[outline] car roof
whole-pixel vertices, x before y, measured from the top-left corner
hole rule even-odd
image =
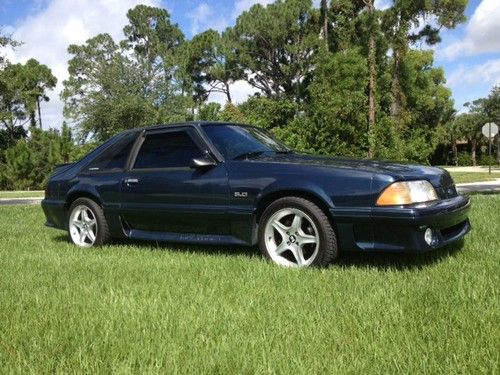
[[[199,127],[232,125],[248,127],[252,127],[252,125],[237,123],[233,122],[209,121],[186,121],[188,122],[183,122],[166,124],[162,124],[133,129],[127,130],[123,132],[136,131],[140,131],[159,130],[166,128],[184,127],[187,126]]]

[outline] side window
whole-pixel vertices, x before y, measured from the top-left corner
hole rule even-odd
[[[194,142],[187,131],[174,131],[164,133],[147,135],[138,154],[134,165],[134,169],[161,168],[189,167],[193,158],[200,157],[202,154],[199,148]]]
[[[125,135],[120,139],[110,146],[98,156],[88,165],[87,170],[94,171],[102,171],[119,170],[124,169],[130,152],[137,137],[137,133],[130,133]]]

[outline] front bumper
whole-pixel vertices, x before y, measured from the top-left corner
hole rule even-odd
[[[420,206],[400,207],[374,207],[366,211],[364,215],[357,215],[350,225],[346,222],[338,225],[341,244],[346,249],[366,251],[423,252],[442,247],[460,240],[469,232],[471,228],[468,216],[470,209],[470,198],[460,195],[455,197]],[[429,245],[424,238],[424,233],[429,227],[433,232],[433,241]],[[343,235],[348,240],[343,240]]]

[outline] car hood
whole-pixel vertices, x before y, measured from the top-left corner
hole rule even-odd
[[[446,186],[454,184],[448,172],[441,168],[410,164],[397,163],[384,161],[356,159],[338,157],[318,156],[309,155],[294,153],[288,154],[263,154],[253,159],[261,162],[298,164],[330,168],[336,168],[360,170],[377,174],[383,174],[391,176],[397,180],[406,180],[425,179],[437,186]]]

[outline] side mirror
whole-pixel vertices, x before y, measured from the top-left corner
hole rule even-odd
[[[197,158],[193,158],[190,167],[193,169],[208,169],[213,167],[217,165],[217,163],[209,156],[208,155],[201,157]]]

